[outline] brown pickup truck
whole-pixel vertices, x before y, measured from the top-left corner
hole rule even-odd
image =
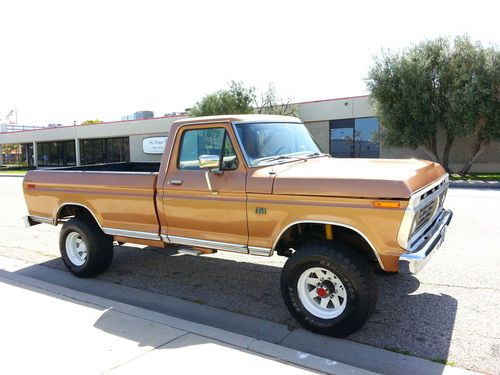
[[[105,271],[112,263],[114,244],[127,242],[159,247],[177,244],[193,254],[210,253],[220,250],[263,256],[280,255],[288,258],[281,273],[281,293],[291,313],[306,329],[339,337],[351,334],[363,325],[374,309],[377,295],[373,271],[416,273],[423,267],[441,243],[453,213],[443,208],[449,177],[438,163],[419,160],[339,159],[321,152],[300,120],[292,117],[251,115],[236,115],[185,119],[177,121],[172,125],[161,163],[123,163],[31,171],[26,176],[22,185],[30,216],[25,218],[28,225],[42,223],[63,224],[59,242],[62,258],[69,271],[80,277],[89,277]]]

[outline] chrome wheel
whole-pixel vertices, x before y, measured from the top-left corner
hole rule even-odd
[[[74,265],[78,267],[83,265],[86,261],[88,254],[87,246],[84,240],[81,235],[77,232],[72,232],[67,235],[66,239],[65,244],[67,255],[69,259]]]
[[[327,269],[320,267],[316,267],[305,270],[298,279],[297,286],[298,296],[302,304],[310,313],[319,318],[324,319],[330,319],[340,316],[345,309],[347,304],[347,295],[344,284],[341,281],[334,273]]]

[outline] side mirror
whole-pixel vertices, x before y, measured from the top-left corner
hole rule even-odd
[[[205,170],[205,177],[210,194],[215,195],[219,193],[212,188],[209,175],[210,171],[215,171],[215,172],[219,171],[220,165],[220,157],[216,155],[199,155],[199,167]]]
[[[200,168],[208,170],[219,169],[220,167],[220,157],[216,155],[200,155],[199,158],[199,164]]]

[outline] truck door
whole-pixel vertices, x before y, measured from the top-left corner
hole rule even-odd
[[[247,253],[248,233],[246,211],[246,193],[245,189],[246,169],[231,127],[228,123],[201,125],[187,125],[179,127],[174,142],[163,190],[163,205],[168,231],[168,237],[171,242],[195,246],[202,246]],[[220,171],[207,172],[212,191],[210,191],[206,178],[206,171],[200,167],[199,159],[200,155],[217,155],[220,159]]]

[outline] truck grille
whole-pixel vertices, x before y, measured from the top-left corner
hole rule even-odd
[[[420,208],[415,217],[415,224],[413,228],[412,234],[418,232],[428,224],[434,217],[437,212],[441,211],[443,206],[447,191],[446,187],[437,197],[426,204],[421,208]],[[423,195],[423,199],[429,196],[429,192]],[[433,189],[432,192],[436,192],[436,189]],[[441,187],[441,183],[438,187]]]
[[[439,198],[437,198],[430,202],[420,209],[415,219],[416,220],[414,228],[414,233],[418,232],[421,229],[427,224],[429,223],[433,216],[436,211],[436,207],[438,203]]]
[[[418,192],[410,197],[409,206],[404,216],[398,235],[398,242],[402,248],[413,252],[429,236],[426,236],[436,219],[442,211],[448,188],[448,176],[446,175],[435,185],[433,185],[429,188],[424,188],[422,192]]]

